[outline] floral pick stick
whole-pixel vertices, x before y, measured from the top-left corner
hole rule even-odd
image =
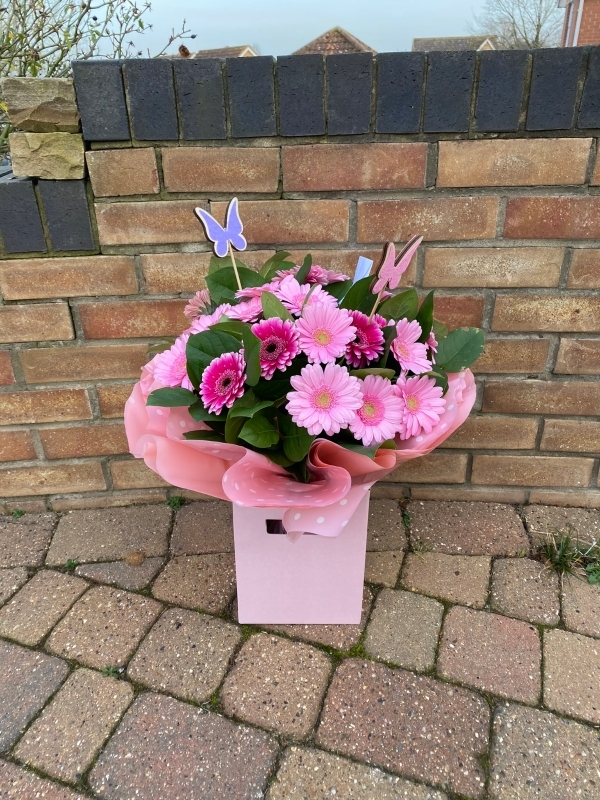
[[[387,242],[384,248],[371,289],[372,293],[377,293],[377,298],[369,319],[373,317],[386,288],[393,290],[398,287],[401,276],[409,266],[413,256],[423,240],[423,236],[416,235],[411,237],[398,256],[395,255],[395,245],[391,242]]]
[[[213,244],[213,250],[216,256],[223,258],[230,252],[232,263],[239,290],[243,288],[240,280],[236,262],[233,253],[233,248],[239,251],[245,250],[248,243],[242,234],[243,228],[238,209],[238,200],[235,196],[228,205],[226,213],[226,222],[225,227],[221,226],[211,214],[203,209],[199,208],[194,209],[196,215],[202,224],[207,237]]]

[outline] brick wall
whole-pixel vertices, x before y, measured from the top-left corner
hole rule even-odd
[[[140,462],[129,458],[122,423],[122,407],[144,361],[148,344],[185,328],[184,299],[202,286],[211,253],[191,210],[198,204],[222,216],[227,199],[237,193],[250,247],[242,260],[256,267],[277,248],[290,250],[297,260],[310,250],[317,263],[352,275],[359,253],[373,258],[387,238],[401,242],[417,231],[426,235],[423,248],[405,278],[423,293],[437,286],[437,316],[450,325],[479,325],[486,331],[487,349],[475,368],[479,389],[476,407],[468,422],[436,453],[402,467],[375,491],[394,496],[556,503],[600,507],[600,157],[600,51],[577,48],[536,52],[396,54],[300,57],[189,61],[82,62],[75,64],[75,83],[86,148],[87,176],[84,181],[19,180],[0,183],[0,292],[0,493],[9,507],[62,509],[165,498],[170,489]]]

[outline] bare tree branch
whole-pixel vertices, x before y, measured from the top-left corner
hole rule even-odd
[[[474,16],[474,22],[468,27],[472,33],[493,35],[497,37],[502,48],[507,49],[534,49],[558,46],[564,16],[564,12],[557,8],[557,0],[486,0],[482,13]]]

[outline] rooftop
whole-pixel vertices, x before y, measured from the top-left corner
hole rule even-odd
[[[294,55],[307,54],[322,54],[327,55],[349,53],[376,52],[373,48],[361,41],[341,27],[335,27],[321,35],[293,53]]]
[[[501,49],[497,37],[492,35],[480,35],[478,36],[451,37],[415,38],[413,41],[412,51],[458,51],[473,50],[477,51],[486,50],[494,50]]]

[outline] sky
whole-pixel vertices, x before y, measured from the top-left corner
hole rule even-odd
[[[153,25],[153,30],[136,39],[136,44],[154,55],[162,49],[172,28],[179,29],[184,18],[196,37],[192,42],[186,40],[185,44],[192,50],[246,44],[257,46],[261,55],[278,55],[289,54],[334,26],[341,26],[379,52],[411,50],[412,38],[468,34],[468,24],[484,5],[483,0],[152,0],[152,11],[144,19]],[[178,43],[169,48],[174,53]]]

